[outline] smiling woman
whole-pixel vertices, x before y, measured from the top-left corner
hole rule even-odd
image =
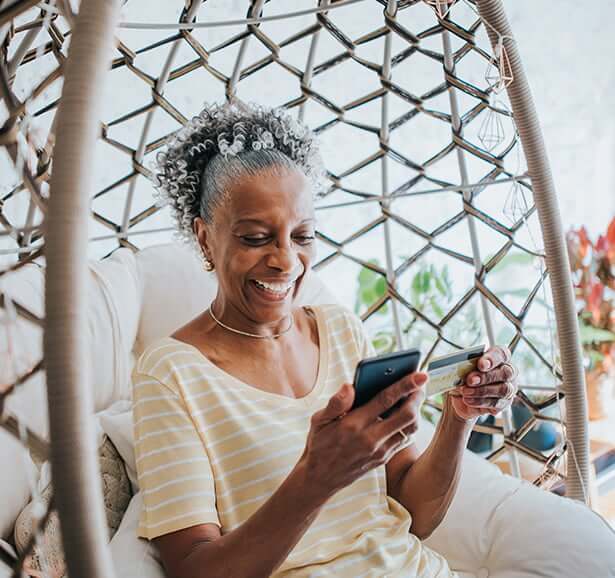
[[[462,397],[448,401],[430,447],[420,456],[413,443],[426,374],[413,372],[352,411],[354,391],[350,383],[359,360],[374,353],[357,316],[339,305],[300,307],[297,299],[314,257],[315,222],[313,200],[322,186],[322,164],[314,135],[282,110],[254,106],[210,106],[191,121],[159,157],[158,182],[162,198],[172,206],[180,235],[204,256],[205,268],[217,274],[218,292],[210,307],[169,336],[151,344],[140,357],[133,372],[135,454],[143,504],[138,534],[155,542],[170,577],[216,576],[310,577],[315,575],[444,578],[454,576],[443,558],[420,543],[442,521],[457,487],[462,454],[476,416],[501,410],[514,390],[509,351],[495,346],[480,359],[477,384],[468,382]],[[402,400],[390,415],[381,415]]]

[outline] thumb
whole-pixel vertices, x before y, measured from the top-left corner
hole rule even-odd
[[[351,384],[344,383],[336,393],[331,397],[323,410],[321,410],[320,420],[326,422],[334,420],[350,410],[354,400],[354,389]]]

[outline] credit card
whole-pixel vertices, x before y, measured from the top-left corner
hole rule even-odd
[[[448,391],[453,390],[458,386],[462,384],[465,377],[471,371],[476,369],[478,360],[483,354],[485,350],[485,345],[481,345],[434,358],[428,363],[427,372],[429,375],[429,380],[426,386],[426,397],[430,397]]]

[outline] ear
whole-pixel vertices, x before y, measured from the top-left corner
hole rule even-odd
[[[210,260],[212,256],[210,248],[208,244],[208,226],[201,217],[196,217],[193,221],[193,231],[197,238],[198,242],[205,257]]]

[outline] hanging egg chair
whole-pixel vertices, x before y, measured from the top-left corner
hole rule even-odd
[[[0,297],[5,331],[2,356],[10,370],[0,383],[3,430],[26,447],[35,463],[51,460],[54,496],[36,516],[37,524],[14,567],[33,562],[30,556],[55,509],[59,512],[66,563],[71,576],[112,576],[92,414],[127,392],[98,390],[99,343],[92,345],[92,299],[113,311],[110,335],[123,352],[105,361],[110,384],[125,380],[143,329],[144,309],[129,340],[120,319],[132,296],[112,287],[122,264],[141,275],[133,294],[143,302],[144,264],[171,252],[147,253],[173,237],[168,210],[154,196],[152,159],[174,133],[199,111],[204,101],[257,102],[286,108],[318,134],[327,169],[328,189],[315,205],[319,217],[317,275],[340,303],[353,303],[378,350],[389,351],[420,345],[426,362],[435,356],[481,342],[507,344],[521,370],[518,403],[526,416],[520,421],[510,412],[476,427],[492,444],[484,456],[517,477],[530,477],[550,506],[567,502],[546,492],[550,489],[587,504],[590,472],[584,375],[570,273],[554,185],[529,87],[501,0],[321,0],[317,3],[253,0],[240,18],[229,17],[230,2],[167,2],[161,13],[169,14],[166,22],[148,22],[143,2],[117,2],[82,0],[78,13],[70,0],[18,0],[0,3],[1,186],[0,227],[3,240]],[[37,377],[46,387],[49,427],[39,430],[10,399]],[[584,518],[594,546],[579,558],[608,568],[604,545],[613,537],[595,518]],[[545,451],[526,443],[528,434],[547,422],[557,433],[557,441]],[[520,561],[518,567],[485,574],[473,569],[466,576],[536,576]],[[40,289],[31,306],[19,284],[19,275],[37,277]],[[453,522],[434,542],[450,560],[454,550]],[[435,420],[442,403],[433,397],[424,408]],[[566,560],[565,541],[544,556]],[[574,504],[581,516],[593,516],[587,508]],[[44,328],[43,349],[33,346]],[[29,490],[41,501],[40,487]]]

